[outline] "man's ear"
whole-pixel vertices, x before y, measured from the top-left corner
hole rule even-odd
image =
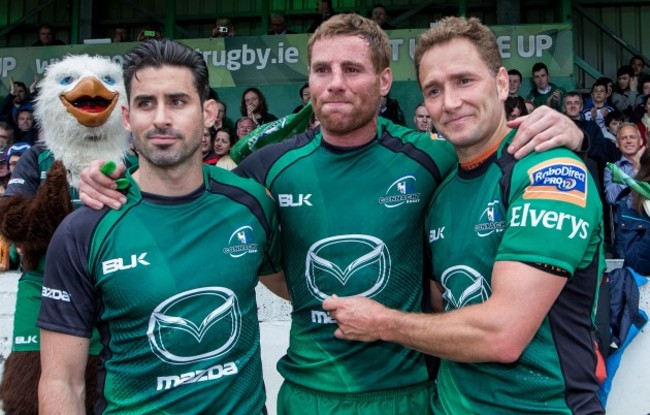
[[[383,70],[379,73],[380,85],[380,96],[386,96],[390,90],[392,85],[393,77],[391,69],[388,67]]]
[[[509,91],[509,77],[507,71],[505,67],[500,67],[496,75],[496,82],[497,90],[499,97],[501,101],[505,101],[507,99]]]
[[[217,102],[213,99],[207,99],[203,105],[203,109],[204,127],[208,128],[214,125],[217,115]]]
[[[125,128],[127,132],[132,132],[130,125],[130,114],[129,107],[125,105],[122,105],[121,110],[122,121]]]

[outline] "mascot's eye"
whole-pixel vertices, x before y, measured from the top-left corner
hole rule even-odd
[[[103,82],[109,85],[113,85],[115,84],[115,80],[113,77],[106,75],[107,76],[103,76],[102,79]]]
[[[71,84],[74,80],[74,78],[70,76],[68,76],[60,80],[60,84],[63,85],[67,85]]]

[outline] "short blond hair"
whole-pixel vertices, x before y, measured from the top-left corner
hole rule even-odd
[[[496,41],[496,38],[490,29],[481,23],[479,19],[473,17],[468,19],[464,17],[445,17],[438,22],[435,26],[421,35],[416,46],[414,60],[417,77],[419,81],[419,70],[423,56],[428,50],[437,45],[448,42],[455,39],[466,39],[472,43],[476,48],[480,56],[492,74],[496,75],[499,70],[503,65]]]
[[[636,124],[629,122],[623,122],[619,127],[616,138],[618,142],[621,131],[625,128],[632,128],[635,130],[638,137],[642,141],[643,141],[640,130]]]
[[[315,42],[324,38],[329,38],[339,36],[355,36],[365,40],[368,42],[373,65],[377,73],[379,73],[390,66],[391,49],[389,39],[383,30],[373,21],[356,14],[350,14],[338,14],[331,17],[319,26],[319,27],[310,38],[308,42],[308,62],[311,66],[312,49]]]

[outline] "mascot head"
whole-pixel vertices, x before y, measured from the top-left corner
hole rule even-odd
[[[122,125],[121,116],[121,106],[127,104],[121,66],[103,57],[91,57],[87,55],[71,55],[58,62],[48,66],[44,78],[39,84],[39,91],[34,114],[44,135],[43,140],[56,159],[62,161],[68,171],[68,178],[71,185],[77,188],[80,171],[91,161],[96,159],[121,161],[128,149],[128,134]]]

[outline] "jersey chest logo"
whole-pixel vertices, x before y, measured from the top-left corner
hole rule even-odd
[[[440,283],[445,289],[443,296],[446,311],[461,308],[471,304],[479,304],[484,302],[491,296],[491,288],[489,283],[478,271],[471,267],[464,265],[457,265],[446,269],[440,277]]]
[[[412,175],[406,175],[399,178],[389,185],[384,195],[382,195],[377,201],[388,208],[395,208],[405,204],[418,203],[420,202],[420,193],[416,193],[416,183],[417,179]]]
[[[228,353],[236,344],[241,332],[242,318],[237,297],[233,291],[224,287],[204,287],[183,292],[173,296],[162,302],[155,308],[150,317],[147,333],[151,349],[162,361],[172,364],[186,364],[216,358]]]
[[[380,239],[373,236],[360,234],[348,234],[325,238],[316,242],[310,247],[306,257],[305,276],[310,293],[321,302],[333,294],[345,296],[358,295],[368,297],[375,296],[384,289],[390,276],[391,262],[389,251],[385,243]]]
[[[234,258],[238,258],[245,255],[258,252],[258,244],[253,241],[253,228],[250,226],[242,226],[231,233],[228,242],[228,246],[223,249],[224,253],[229,255]]]

